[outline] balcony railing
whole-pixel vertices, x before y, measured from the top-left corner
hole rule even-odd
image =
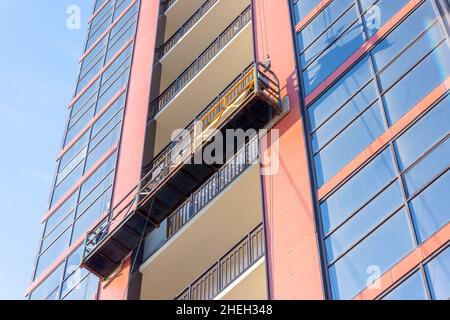
[[[177,0],[168,0],[164,1],[161,1],[160,6],[160,12],[161,14],[165,14],[167,11]]]
[[[232,22],[230,26],[201,54],[196,59],[161,95],[157,99],[151,103],[150,108],[153,115],[154,116],[162,110],[198,73],[230,42],[247,24],[252,18],[251,7],[249,6],[236,20]]]
[[[261,224],[251,232],[232,249],[196,280],[184,291],[176,297],[176,300],[212,300],[227,287],[260,259],[265,255],[265,247],[264,232],[262,224]]]
[[[156,59],[159,60],[169,52],[180,40],[208,11],[220,0],[207,0],[176,32],[175,34],[160,47],[156,51]]]
[[[167,234],[166,239],[170,239],[174,235],[196,215],[200,211],[217,196],[250,166],[255,163],[259,156],[258,141],[257,137],[254,137],[242,148],[216,173],[204,184],[196,191],[178,208],[167,219]]]
[[[194,120],[185,130],[184,135],[177,138],[170,144],[157,156],[153,162],[153,167],[143,180],[144,188],[149,193],[155,188],[181,164],[188,159],[206,142],[210,140],[215,133],[214,129],[219,129],[236,110],[236,107],[244,105],[252,96],[258,92],[264,92],[266,99],[270,99],[274,105],[279,106],[279,93],[278,84],[261,71],[259,63],[250,67],[246,70]]]
[[[161,221],[154,221],[148,212],[143,214],[141,209],[149,207],[149,203],[153,203],[155,195],[163,188],[164,184],[175,176],[179,169],[183,166],[214,137],[218,130],[223,129],[241,110],[252,109],[254,113],[260,116],[268,112],[266,108],[274,109],[276,113],[281,110],[279,94],[279,84],[274,74],[269,70],[264,70],[261,64],[257,63],[250,66],[185,129],[185,134],[168,145],[154,160],[151,168],[138,185],[134,188],[88,233],[86,238],[83,265],[99,276],[104,276],[99,272],[97,273],[85,263],[101,244],[106,242],[109,237],[122,237],[113,241],[113,243],[127,239],[127,247],[132,247],[133,241],[140,238],[140,229],[132,228],[131,232],[123,239],[124,230],[118,235],[113,235],[114,231],[121,228],[122,224],[127,223],[127,219],[132,216],[145,222],[144,229],[151,225],[156,228]],[[235,167],[231,164],[217,174],[217,181],[213,176],[204,187],[204,192],[210,191],[209,197],[226,186],[219,180],[234,169],[234,177],[243,168]],[[171,236],[185,223],[187,218],[181,209],[171,216],[169,225],[171,229],[167,234]],[[204,193],[198,193],[189,205],[193,207],[191,213],[199,210],[202,201],[206,201],[207,197],[201,200]],[[251,123],[256,124],[257,119],[253,119]],[[260,125],[266,124],[267,117]],[[124,248],[123,244],[119,244],[118,248]],[[109,257],[101,261],[111,260]]]

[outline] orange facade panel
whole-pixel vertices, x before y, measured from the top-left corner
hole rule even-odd
[[[279,142],[273,141],[261,150],[262,163],[269,163],[271,157],[279,157],[279,168],[271,175],[263,175],[262,180],[265,211],[265,224],[267,244],[267,264],[269,276],[269,293],[271,299],[324,299],[319,252],[316,231],[307,154],[300,108],[299,89],[297,75],[288,1],[253,0],[254,10],[255,52],[257,61],[264,61],[269,54],[272,62],[272,70],[279,78],[282,97],[285,101],[289,100],[290,112],[271,130],[279,130]]]
[[[129,281],[132,264],[132,259],[130,255],[129,257],[124,260],[121,267],[113,277],[109,281],[102,284],[98,295],[98,300],[126,300],[129,286]]]

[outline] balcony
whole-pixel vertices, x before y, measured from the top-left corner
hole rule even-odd
[[[177,0],[162,0],[160,4],[160,10],[161,14],[165,14],[166,12]]]
[[[165,1],[161,1],[160,10],[160,19],[165,19],[166,22],[165,27],[164,39],[166,40],[170,38],[180,27],[187,20],[188,20],[205,1],[206,0],[167,0]]]
[[[255,164],[259,156],[258,139],[254,136],[249,142],[236,153],[232,158],[211,177],[168,217],[166,223],[166,241],[170,239],[188,223],[194,217],[223,191],[230,185],[252,165]]]
[[[159,153],[169,142],[174,129],[183,128],[200,112],[202,107],[206,105],[218,95],[236,76],[253,61],[253,48],[251,18],[251,8],[247,7],[227,29],[209,45],[207,49],[194,60],[185,61],[183,56],[177,56],[171,65],[163,70],[161,74],[159,95],[150,105],[151,116],[156,120],[156,126],[155,153]],[[189,65],[186,69],[179,69],[184,61]],[[175,58],[175,55],[170,55],[169,60]],[[192,45],[191,50],[197,50]]]
[[[112,273],[120,264],[123,259],[139,245],[143,236],[155,230],[169,215],[223,166],[219,163],[208,164],[204,162],[195,165],[193,159],[202,159],[203,150],[213,139],[218,131],[223,132],[228,129],[260,129],[267,125],[281,110],[278,81],[273,73],[264,69],[260,64],[254,64],[247,69],[185,129],[187,133],[168,145],[153,161],[152,168],[141,181],[117,207],[112,209],[103,220],[87,234],[83,266],[103,279]]]
[[[152,245],[157,244],[157,231],[164,232],[168,229],[162,224],[162,230],[158,229],[149,234],[145,242],[144,261],[139,269],[142,275],[141,299],[147,300],[173,299],[186,289],[190,283],[222,257],[252,230],[262,222],[263,212],[261,188],[261,182],[258,163],[248,167],[217,195],[208,202],[198,213],[187,219],[185,224],[169,238],[154,252]],[[242,196],[245,192],[247,201],[242,201]],[[179,267],[182,260],[182,269]]]
[[[192,61],[211,45],[220,34],[229,27],[236,18],[249,7],[250,0],[207,0],[198,10],[195,14],[188,19],[177,32],[160,47],[156,51],[156,62],[160,64],[161,69],[160,92],[166,89],[176,77],[192,64]],[[240,30],[233,25],[235,33]],[[252,15],[248,14],[246,24]],[[251,47],[251,43],[247,43],[247,47]],[[222,40],[223,46],[227,45]],[[232,41],[231,37],[227,37]]]
[[[267,274],[265,261],[266,261],[264,256],[252,264],[249,268],[238,277],[227,287],[214,298],[214,300],[268,300]]]
[[[264,264],[265,249],[264,232],[262,224],[260,224],[227,253],[180,294],[176,298],[176,300],[212,300],[216,298],[224,298],[228,296],[229,299],[239,298],[242,299],[266,299],[266,280]],[[246,280],[246,285],[240,284]]]
[[[172,36],[161,46],[156,50],[156,59],[159,59],[166,55],[181,39],[182,37],[190,31],[197,22],[201,20],[206,14],[219,0],[207,0]]]

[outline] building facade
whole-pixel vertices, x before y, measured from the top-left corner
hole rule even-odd
[[[448,299],[450,295],[450,218],[448,194],[450,187],[450,76],[449,1],[440,0],[96,0],[94,6],[78,78],[61,149],[57,157],[57,168],[30,285],[25,294],[28,299],[181,299],[185,300],[228,299]]]

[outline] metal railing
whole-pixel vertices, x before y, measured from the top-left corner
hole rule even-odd
[[[166,12],[177,0],[168,0],[164,1],[161,1],[160,6],[160,12],[161,14],[165,14]]]
[[[171,37],[160,47],[156,51],[156,59],[159,60],[169,52],[179,41],[207,12],[220,0],[207,0]]]
[[[237,19],[233,21],[229,27],[201,54],[194,61],[158,98],[151,103],[150,107],[150,111],[154,116],[164,108],[176,95],[180,91],[219,53],[247,24],[252,19],[251,8],[250,6],[243,11]]]
[[[204,110],[185,130],[185,134],[174,140],[153,160],[151,169],[135,187],[112,209],[108,213],[86,236],[84,257],[88,256],[105,238],[109,233],[111,226],[118,217],[126,218],[138,208],[141,208],[151,200],[152,194],[181,166],[187,161],[208,141],[215,135],[216,131],[210,129],[219,129],[239,107],[245,105],[254,95],[259,94],[276,106],[280,109],[279,84],[272,72],[263,70],[260,63],[255,63],[242,72],[240,76],[231,83],[226,90],[211,103]]]
[[[260,224],[209,269],[204,273],[179,295],[174,300],[211,300],[215,297],[240,276],[247,270],[265,254],[265,247],[264,232],[262,224]]]
[[[175,234],[200,211],[217,196],[238,177],[250,166],[255,163],[259,155],[258,142],[258,138],[255,136],[234,155],[225,165],[197,190],[180,206],[167,218],[167,227],[166,240],[171,238]]]

